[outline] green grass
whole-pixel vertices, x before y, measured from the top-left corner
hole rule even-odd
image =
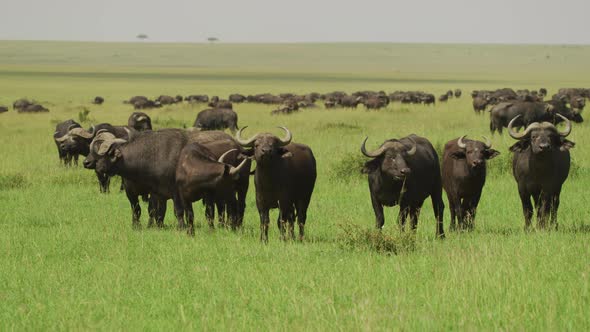
[[[570,138],[574,141],[572,174],[563,188],[559,231],[526,233],[517,190],[509,168],[511,139],[505,135],[491,138],[500,156],[492,161],[473,233],[449,234],[445,241],[434,240],[435,225],[430,200],[425,201],[415,240],[397,235],[395,229],[396,208],[386,209],[386,229],[381,236],[371,232],[374,220],[365,176],[358,174],[360,142],[369,135],[368,147],[376,147],[385,139],[415,133],[429,138],[439,150],[447,140],[466,134],[475,137],[488,134],[488,116],[476,116],[471,109],[470,90],[509,86],[515,88],[548,88],[551,94],[563,86],[590,86],[590,46],[561,46],[339,44],[226,45],[0,42],[0,106],[25,95],[46,104],[51,113],[30,115],[8,112],[0,115],[0,330],[162,330],[166,329],[233,330],[586,330],[590,327],[590,216],[588,189],[590,181],[590,132],[586,123],[576,125]],[[455,87],[463,89],[465,97],[432,107],[395,104],[378,112],[313,109],[286,116],[270,116],[271,106],[243,104],[236,107],[240,126],[249,125],[246,134],[264,130],[279,133],[278,124],[290,127],[296,141],[311,145],[318,163],[318,180],[309,211],[306,243],[282,243],[273,221],[268,245],[260,244],[253,185],[250,190],[244,228],[237,233],[204,227],[202,203],[195,203],[198,228],[194,239],[176,231],[170,207],[165,230],[132,230],[129,204],[114,180],[110,195],[99,195],[94,173],[81,168],[65,169],[59,165],[52,136],[56,122],[77,117],[87,107],[86,124],[102,122],[125,124],[132,109],[120,102],[135,94],[146,95],[204,93],[225,96],[231,93],[327,92],[334,90],[424,90],[440,94]],[[182,105],[147,111],[157,128],[191,125],[202,106]],[[107,99],[102,107],[88,104],[96,94]],[[450,220],[445,208],[445,230]]]

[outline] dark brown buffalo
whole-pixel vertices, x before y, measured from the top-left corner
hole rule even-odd
[[[208,106],[213,108],[224,109],[233,109],[233,105],[230,101],[226,100],[217,100],[216,102],[212,101],[208,103]]]
[[[438,100],[440,101],[438,102],[444,102],[448,101],[449,97],[449,95],[447,94],[443,94],[441,95],[440,95]]]
[[[144,100],[140,99],[133,103],[134,109],[140,110],[141,109],[147,109],[158,108],[162,106],[159,102],[150,100]]]
[[[315,158],[309,146],[303,144],[291,143],[292,135],[287,128],[281,127],[286,133],[286,137],[282,139],[268,133],[259,133],[246,140],[241,139],[241,132],[247,127],[243,127],[236,135],[236,140],[242,147],[251,149],[250,152],[256,161],[256,167],[254,180],[256,189],[256,202],[260,217],[260,224],[261,230],[260,239],[264,242],[268,242],[269,216],[269,209],[279,208],[278,225],[283,239],[286,239],[286,228],[288,227],[291,239],[295,237],[294,224],[296,218],[299,226],[299,239],[304,240],[304,229],[307,217],[307,211],[314,188],[317,175]]]
[[[438,155],[430,142],[424,138],[413,134],[403,138],[386,140],[376,151],[367,152],[365,145],[368,137],[361,144],[361,152],[371,160],[366,163],[362,172],[368,174],[368,178],[371,200],[376,220],[376,229],[381,229],[384,224],[383,206],[390,206],[400,205],[398,220],[400,230],[404,229],[406,220],[409,214],[412,230],[416,229],[421,208],[425,199],[430,196],[432,201],[436,222],[436,237],[444,238],[443,220],[444,204],[442,198],[441,176]]]
[[[185,96],[185,100],[191,103],[206,103],[209,101],[209,97],[206,95],[190,95],[186,97]]]
[[[100,96],[97,96],[93,99],[92,104],[98,105],[102,105],[104,102],[104,98]]]
[[[161,105],[169,105],[177,103],[178,101],[176,98],[168,95],[159,95],[155,100],[155,102],[159,103]],[[181,100],[182,102],[182,98],[181,96]]]
[[[246,101],[246,97],[244,95],[238,94],[231,94],[228,98],[229,101],[233,103],[241,103]]]
[[[223,200],[231,220],[232,227],[237,227],[237,202],[234,192],[235,184],[239,179],[242,169],[249,160],[245,159],[236,167],[224,162],[224,158],[230,153],[240,153],[237,149],[230,150],[221,155],[217,160],[212,152],[204,146],[197,143],[190,143],[185,146],[180,153],[178,164],[176,170],[176,183],[183,206],[188,227],[188,234],[194,234],[194,215],[192,203],[202,199],[216,201]],[[209,220],[210,227],[213,227],[213,221]]]
[[[336,101],[332,99],[326,99],[324,102],[324,107],[327,109],[331,109],[335,107],[336,105]]]
[[[151,130],[152,130],[152,126],[150,117],[145,113],[141,112],[133,112],[130,116],[128,120],[128,127],[132,128],[138,131]]]
[[[378,110],[378,109],[387,107],[389,104],[389,99],[387,96],[379,95],[374,95],[367,98],[362,99],[361,103],[364,105],[367,110],[373,109]]]
[[[28,99],[22,98],[17,100],[13,103],[13,109],[19,111],[23,110],[30,105],[31,105],[34,103]]]
[[[8,107],[4,106],[0,106],[0,113],[3,113],[8,112]]]
[[[23,108],[19,109],[18,110],[19,113],[36,113],[49,112],[49,109],[48,109],[43,106],[39,104],[30,104]]]
[[[420,101],[425,105],[430,105],[430,104],[434,105],[436,103],[436,99],[434,95],[432,94],[424,94],[420,97]]]
[[[197,114],[197,117],[192,127],[198,128],[202,130],[223,130],[229,128],[232,133],[235,133],[238,128],[238,117],[236,112],[231,109],[207,109],[202,111]]]
[[[575,144],[565,138],[571,133],[571,124],[568,119],[558,114],[566,123],[565,131],[558,131],[553,123],[545,122],[536,122],[531,124],[521,133],[514,132],[513,124],[517,118],[513,119],[508,126],[510,136],[519,141],[509,148],[513,155],[513,174],[517,183],[525,220],[525,229],[530,229],[533,213],[532,196],[537,212],[537,224],[539,228],[545,228],[548,217],[552,226],[557,230],[557,212],[560,202],[560,194],[563,184],[568,177],[570,165],[570,156],[569,149],[573,148]]]
[[[446,94],[447,94],[448,98],[453,98],[454,94],[452,90],[448,90]]]
[[[363,97],[359,96],[345,96],[338,100],[338,104],[344,108],[349,108],[356,109],[358,105],[361,101]]]
[[[467,139],[464,136],[447,142],[444,149],[442,165],[442,184],[448,198],[451,218],[450,229],[455,230],[456,226],[455,219],[460,229],[473,229],[476,212],[486,178],[486,160],[491,159],[499,155],[499,152],[491,148],[491,143],[486,137],[486,143]]]
[[[510,121],[520,115],[513,126],[518,127],[525,127],[534,122],[546,122],[558,123],[562,119],[556,115],[561,115],[577,123],[584,122],[580,113],[568,108],[566,102],[562,100],[552,100],[547,102],[533,102],[519,101],[503,102],[496,105],[490,110],[490,129],[493,134],[496,130],[501,134],[503,128],[507,127]]]
[[[454,93],[454,97],[457,98],[461,97],[462,93],[462,90],[460,89],[455,89]]]
[[[61,147],[62,137],[66,136],[72,129],[78,128],[82,129],[79,123],[78,123],[72,119],[70,119],[56,125],[56,128],[53,137],[58,151],[58,155],[61,163],[62,163],[66,166],[70,166],[73,159],[76,166],[78,163],[79,153],[76,151],[70,151]]]
[[[540,88],[539,90],[539,94],[544,97],[547,96],[548,92],[546,88]]]

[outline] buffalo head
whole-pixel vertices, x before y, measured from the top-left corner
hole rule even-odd
[[[281,139],[269,133],[259,133],[246,140],[241,139],[241,132],[248,127],[243,127],[236,133],[236,141],[243,147],[253,149],[254,157],[257,163],[268,161],[278,158],[288,158],[293,155],[284,148],[284,147],[290,143],[292,139],[292,133],[285,127],[277,127],[284,130],[286,133],[285,137]]]
[[[531,149],[534,154],[538,154],[558,148],[562,151],[566,151],[573,147],[575,143],[565,139],[571,132],[572,128],[570,121],[560,114],[555,114],[559,117],[566,123],[566,127],[563,131],[559,131],[551,122],[544,122],[540,123],[536,122],[529,125],[521,134],[514,131],[513,126],[514,122],[520,115],[511,120],[508,126],[509,133],[511,137],[520,141],[510,148],[511,151],[523,151],[530,145]]]
[[[473,140],[465,139],[466,135],[464,135],[459,138],[457,142],[458,150],[454,151],[451,155],[452,158],[457,159],[465,159],[468,166],[472,168],[479,168],[485,165],[485,160],[493,158],[500,154],[498,151],[491,148],[491,141],[487,137],[483,137],[486,141],[485,143],[478,141]]]
[[[54,138],[59,144],[60,149],[64,151],[80,151],[84,149],[84,146],[87,146],[89,141],[94,135],[94,127],[92,127],[90,131],[84,129],[75,125],[77,124],[72,124],[68,130],[68,133],[58,138]]]
[[[103,174],[112,174],[112,168],[121,157],[121,153],[118,146],[121,144],[127,143],[127,140],[116,138],[112,133],[105,131],[99,131],[90,145],[90,151],[83,163],[84,167],[88,169],[96,169],[97,172]]]
[[[363,171],[367,173],[380,169],[382,173],[387,175],[395,180],[400,180],[410,175],[412,171],[406,161],[406,157],[414,155],[417,149],[416,147],[416,143],[412,138],[408,137],[408,139],[412,142],[412,146],[408,147],[399,141],[397,140],[389,140],[385,142],[376,150],[368,152],[365,147],[368,137],[366,137],[361,146],[361,151],[366,157],[374,159],[365,164]]]

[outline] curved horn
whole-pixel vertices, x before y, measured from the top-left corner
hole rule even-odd
[[[61,143],[67,140],[70,136],[71,135],[67,134],[63,136],[58,138],[54,138],[54,140],[60,143]]]
[[[93,133],[90,132],[80,127],[76,127],[78,128],[72,128],[74,129],[70,130],[70,134],[73,135],[79,136],[83,138],[88,139],[92,138],[94,136]]]
[[[89,132],[93,134],[94,135],[95,130],[95,126],[92,124],[91,123],[91,127]]]
[[[75,124],[71,124],[68,128],[67,130],[70,131],[72,129],[77,127],[79,125],[77,124],[73,123]]]
[[[508,127],[509,135],[513,138],[517,140],[519,140],[527,136],[533,128],[534,129],[539,128],[540,124],[535,122],[535,123],[530,124],[524,131],[525,132],[519,133],[515,132],[512,127],[514,123],[515,120],[521,116],[522,115],[518,115],[512,119],[508,125]]]
[[[383,145],[379,148],[376,150],[371,152],[367,152],[366,147],[366,142],[368,139],[368,135],[363,142],[361,146],[361,152],[367,157],[372,158],[376,158],[380,156],[385,151],[385,147]]]
[[[259,134],[256,134],[250,138],[246,140],[242,140],[241,138],[241,134],[243,130],[247,128],[247,126],[245,126],[240,129],[239,130],[236,134],[235,140],[242,146],[245,147],[252,147],[254,142],[256,139],[258,135]]]
[[[417,145],[414,139],[410,137],[407,138],[413,143],[413,144],[412,148],[405,153],[410,156],[414,155],[417,149]]]
[[[282,139],[280,139],[281,145],[281,146],[285,146],[289,144],[291,142],[292,138],[292,133],[285,127],[280,126],[277,128],[279,128],[283,129],[286,133],[285,137]]]
[[[140,116],[135,119],[138,121],[142,121],[147,120],[147,117],[143,115]]]
[[[490,149],[492,147],[492,143],[490,139],[488,137],[484,136],[481,137],[485,140],[485,141],[484,145],[486,149]]]
[[[229,175],[233,177],[234,176],[239,173],[244,166],[248,160],[246,157],[237,167],[233,167],[233,166],[230,168]]]
[[[459,138],[457,143],[460,148],[464,149],[466,148],[466,144],[463,141],[463,139],[468,135],[464,135]]]
[[[234,151],[237,151],[237,149],[231,149],[229,150],[224,153],[218,158],[218,162],[221,163],[225,163],[224,158],[229,154]]]
[[[114,139],[110,140],[106,140],[102,143],[97,152],[98,156],[102,156],[108,152],[113,144],[124,143],[128,142],[127,141],[123,139]]]
[[[570,120],[560,114],[555,114],[564,120],[566,124],[566,129],[565,127],[564,131],[558,131],[559,135],[563,137],[567,137],[571,132],[572,128]]]

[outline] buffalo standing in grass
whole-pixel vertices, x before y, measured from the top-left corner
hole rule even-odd
[[[239,153],[238,149],[233,149],[226,152],[216,159],[214,154],[204,146],[197,143],[190,143],[184,147],[180,154],[178,165],[176,171],[176,182],[180,198],[183,204],[186,220],[188,224],[188,234],[194,234],[194,215],[192,203],[201,199],[206,200],[218,201],[222,200],[225,204],[233,227],[237,225],[236,217],[238,212],[238,208],[234,190],[235,186],[235,182],[240,178],[241,170],[249,160],[245,159],[236,167],[224,162],[224,158],[230,153]],[[212,226],[212,219],[209,224]]]
[[[192,127],[198,128],[202,130],[223,130],[229,128],[232,133],[235,133],[238,128],[238,117],[236,112],[231,109],[220,109],[207,109],[202,111],[197,114],[197,117]]]
[[[4,106],[0,106],[0,113],[3,113],[8,112],[8,107]]]
[[[551,224],[557,230],[557,213],[560,202],[560,194],[563,184],[568,177],[570,165],[570,156],[569,149],[573,148],[575,144],[565,138],[571,133],[571,124],[568,119],[558,114],[566,123],[565,131],[558,131],[554,124],[547,122],[536,122],[531,124],[521,133],[515,132],[513,128],[514,123],[520,115],[513,119],[508,126],[510,136],[519,141],[509,148],[513,155],[512,169],[514,177],[517,183],[525,220],[525,230],[530,229],[533,213],[532,196],[537,212],[537,223],[539,228],[545,228],[548,217]]]
[[[92,104],[98,105],[102,105],[104,102],[104,98],[100,96],[97,96],[93,99]]]
[[[246,140],[241,138],[241,134],[245,127],[236,134],[236,140],[242,147],[252,149],[250,151],[256,161],[256,167],[254,180],[256,189],[256,202],[260,217],[260,224],[261,230],[260,239],[264,242],[268,242],[268,231],[270,222],[269,215],[269,209],[280,208],[279,218],[277,222],[283,239],[286,238],[287,226],[291,238],[295,238],[294,223],[296,218],[299,226],[299,239],[304,240],[304,229],[307,217],[307,211],[314,188],[317,175],[315,158],[310,147],[304,144],[292,143],[292,134],[287,128],[281,127],[286,133],[285,138],[281,139],[269,133],[259,133]]]
[[[444,237],[443,220],[444,204],[442,198],[441,176],[438,156],[432,145],[427,139],[415,135],[411,135],[403,138],[387,140],[375,151],[368,152],[365,147],[368,136],[361,145],[361,152],[371,160],[364,165],[363,172],[368,174],[369,189],[376,220],[376,229],[381,229],[384,224],[383,206],[393,206],[399,204],[400,208],[398,219],[400,229],[404,229],[406,220],[409,214],[412,230],[416,229],[421,208],[425,199],[430,196],[432,201],[436,222],[436,235],[439,239]]]
[[[78,128],[82,129],[79,123],[75,122],[72,118],[56,125],[56,128],[53,137],[58,151],[58,155],[61,163],[62,163],[66,166],[70,166],[73,158],[75,164],[77,165],[78,163],[79,154],[74,152],[69,151],[61,147],[62,137],[66,136],[72,129]]]
[[[486,161],[499,155],[499,152],[491,148],[491,143],[487,138],[485,143],[478,141],[466,139],[463,135],[462,137],[447,142],[444,149],[442,165],[442,184],[448,198],[451,217],[450,229],[455,230],[456,226],[455,221],[456,219],[460,229],[473,229],[476,212],[486,178]]]

